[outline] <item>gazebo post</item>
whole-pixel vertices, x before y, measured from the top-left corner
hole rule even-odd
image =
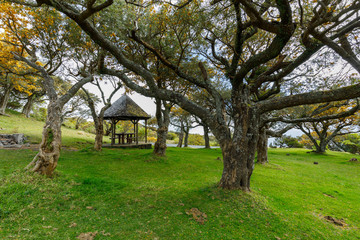
[[[147,143],[147,119],[145,119],[145,143]]]
[[[111,119],[112,130],[111,128],[112,132],[111,130],[111,145],[114,145],[115,141],[115,131],[114,133],[115,129],[115,120],[113,119]]]
[[[138,145],[138,124],[139,120],[137,120],[136,123],[136,145]]]
[[[136,120],[132,120],[132,122],[134,126],[133,125],[134,129],[134,135],[136,132]]]

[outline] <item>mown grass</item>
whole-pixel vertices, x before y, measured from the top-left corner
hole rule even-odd
[[[215,159],[221,155],[220,149],[183,149],[169,148],[167,159],[154,159],[150,150],[117,150],[105,149],[101,154],[88,149],[77,151],[63,151],[59,163],[56,176],[52,179],[25,173],[21,170],[36,153],[30,150],[0,150],[0,167],[2,180],[0,186],[0,235],[5,239],[75,239],[82,232],[98,232],[95,239],[359,239],[360,214],[359,210],[360,194],[360,164],[347,162],[353,155],[330,152],[326,155],[307,154],[306,150],[284,149],[270,150],[269,156],[271,163],[265,166],[257,165],[252,180],[252,193],[217,189],[216,184],[221,175],[222,163]],[[185,213],[192,208],[197,208],[208,215],[206,221],[201,224]],[[340,227],[327,221],[322,217],[328,215],[343,220],[348,226]],[[318,161],[319,165],[314,165],[313,161]]]
[[[168,148],[167,158],[154,158],[150,150],[122,149],[106,149],[102,152],[95,152],[90,148],[93,138],[72,130],[63,128],[63,142],[68,146],[78,146],[79,151],[62,150],[55,177],[51,178],[26,173],[22,170],[37,153],[32,150],[0,150],[0,239],[74,239],[82,233],[89,232],[97,232],[95,239],[360,239],[360,164],[347,162],[355,155],[331,152],[324,155],[317,155],[302,149],[269,149],[270,165],[256,165],[252,180],[252,192],[226,191],[215,187],[222,174],[222,162],[215,159],[222,156],[220,149],[186,149]],[[39,141],[43,124],[31,119],[25,119],[13,113],[10,118],[0,116],[0,127],[3,132],[16,131],[26,133],[34,143]],[[206,220],[203,224],[187,214],[193,207],[206,214]],[[324,215],[343,220],[346,225],[342,227],[325,220]]]

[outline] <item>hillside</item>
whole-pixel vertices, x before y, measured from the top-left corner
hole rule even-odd
[[[12,111],[6,113],[10,115],[10,117],[0,115],[0,133],[24,133],[28,139],[29,143],[34,144],[40,143],[41,139],[42,130],[45,122],[38,121],[33,118],[25,118],[22,114]],[[80,147],[86,144],[92,144],[94,141],[95,135],[82,131],[71,129],[66,127],[62,127],[62,140],[63,146],[74,147]]]
[[[66,149],[62,151],[55,178],[47,178],[25,173],[21,170],[28,164],[37,152],[32,150],[0,150],[0,239],[75,239],[83,233],[92,233],[96,239],[359,239],[360,233],[360,163],[347,161],[357,156],[345,153],[329,152],[324,155],[317,155],[304,149],[269,149],[270,164],[264,165],[256,165],[252,180],[252,193],[220,190],[216,185],[222,174],[222,162],[216,159],[222,155],[220,149],[188,149],[168,148],[167,158],[158,159],[153,157],[150,150],[122,149],[107,149],[99,153],[86,148],[76,151]],[[40,138],[41,123],[12,115],[12,118],[0,117],[1,128],[24,132],[34,141]],[[64,129],[63,138],[66,143],[91,141],[91,135],[87,136],[72,130]],[[21,128],[12,124],[24,124]]]

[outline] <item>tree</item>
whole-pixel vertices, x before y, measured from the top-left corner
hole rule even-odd
[[[307,137],[312,143],[315,148],[315,153],[325,153],[327,146],[336,136],[348,134],[356,130],[356,126],[353,125],[357,122],[356,110],[351,115],[337,118],[339,119],[333,119],[323,120],[318,122],[304,123],[298,123],[297,128],[301,130]],[[326,104],[318,106],[313,106],[304,111],[310,111],[310,115],[315,116],[334,115],[343,113],[348,111],[349,108],[348,104],[340,103],[335,104]],[[354,107],[358,108],[358,104]]]
[[[194,127],[192,126],[193,122],[191,114],[178,107],[179,108],[174,108],[171,114],[171,124],[178,128],[179,134],[179,138],[177,147],[182,147],[182,146],[184,142],[184,147],[188,147],[188,142],[190,130],[190,129]]]
[[[323,91],[313,91],[309,89],[303,93],[291,95],[287,92],[280,94],[282,84],[292,82],[291,74],[305,62],[311,61],[325,44],[312,38],[315,30],[321,29],[324,36],[332,40],[337,40],[346,34],[351,34],[359,27],[357,14],[360,7],[357,1],[307,1],[300,2],[283,0],[254,2],[247,0],[202,2],[192,1],[185,5],[156,2],[157,6],[164,6],[168,7],[167,16],[172,17],[177,13],[181,20],[176,23],[186,27],[181,37],[185,38],[193,45],[186,58],[192,61],[174,62],[174,59],[167,59],[164,51],[150,43],[155,41],[162,42],[167,41],[167,49],[179,43],[177,36],[166,35],[167,39],[156,35],[148,35],[150,27],[148,19],[136,16],[129,22],[120,21],[114,22],[112,30],[126,29],[129,35],[123,35],[119,30],[114,37],[101,29],[101,25],[96,25],[96,20],[110,12],[117,13],[125,8],[123,3],[110,0],[99,2],[95,0],[77,2],[53,0],[31,1],[13,1],[30,6],[39,7],[44,4],[53,7],[70,18],[98,45],[109,53],[118,65],[113,68],[102,65],[102,73],[118,77],[132,90],[149,97],[154,97],[175,103],[185,110],[197,116],[207,124],[219,142],[222,150],[224,166],[219,186],[228,189],[250,190],[250,180],[254,167],[254,161],[262,115],[272,111],[305,104],[312,104],[360,97],[360,84],[357,82],[334,89]],[[134,61],[126,53],[126,46],[115,40],[117,33],[122,40],[128,36],[143,50],[152,54],[179,77],[195,88],[202,89],[208,92],[212,99],[214,112],[193,101],[179,92],[166,88],[159,88],[156,83],[153,72]],[[207,65],[214,67],[230,90],[231,94],[230,108],[233,121],[233,128],[228,127],[225,114],[226,107],[224,99],[209,77]],[[137,8],[140,4],[142,11],[156,11],[156,8],[150,8],[152,2],[139,3],[133,2],[132,7]],[[128,74],[118,71],[124,67],[143,80],[141,84]],[[194,69],[198,69],[197,74],[187,72],[189,65]],[[307,7],[302,7],[305,2]]]
[[[26,115],[24,116],[28,118],[30,117],[30,115],[31,111],[34,104],[35,103],[39,101],[45,95],[45,91],[43,89],[39,89],[39,90],[32,91],[26,98],[26,102],[22,110],[22,114]]]
[[[8,36],[6,40],[16,47],[16,51],[12,52],[15,60],[30,67],[34,75],[41,78],[42,86],[45,90],[49,100],[47,111],[47,115],[40,145],[39,152],[27,167],[31,171],[46,175],[52,175],[58,161],[60,155],[61,141],[61,115],[63,106],[69,101],[84,84],[92,80],[91,69],[86,65],[81,66],[73,77],[77,77],[79,81],[63,94],[59,95],[56,90],[54,76],[58,70],[62,75],[66,75],[65,66],[65,60],[72,53],[66,49],[66,43],[71,37],[71,32],[65,31],[71,22],[67,22],[58,12],[52,10],[40,9],[31,10],[18,8],[17,10],[11,13],[17,17],[7,18],[8,24],[16,27],[9,27],[7,32]],[[41,61],[37,60],[41,57]],[[72,75],[69,72],[68,76]]]
[[[121,84],[117,81],[113,79],[109,78],[111,79],[107,79],[106,84],[111,84],[112,88],[113,89],[108,98],[105,98],[105,95],[103,90],[98,79],[95,80],[93,84],[97,86],[98,90],[100,91],[101,97],[102,102],[104,105],[97,114],[96,107],[96,97],[94,94],[90,94],[88,91],[83,88],[83,90],[86,94],[86,100],[90,109],[92,117],[94,122],[95,128],[95,138],[94,149],[98,151],[101,151],[103,142],[104,130],[103,125],[104,127],[104,116],[105,112],[111,105],[111,101],[113,97],[118,91],[121,87]]]
[[[28,96],[31,96],[34,91],[39,91],[38,82],[38,78],[32,75],[31,70],[27,65],[20,62],[15,61],[12,56],[11,52],[17,50],[17,47],[10,44],[5,41],[8,36],[9,29],[5,28],[6,32],[0,35],[0,85],[2,89],[2,93],[0,99],[0,115],[5,115],[5,110],[7,106],[10,96],[11,92],[15,90]],[[4,22],[3,18],[0,22]],[[9,25],[4,24],[5,27]]]
[[[292,124],[284,126],[281,126],[276,129],[271,129],[272,125],[267,123],[259,129],[259,136],[257,146],[257,163],[259,163],[263,164],[268,163],[268,151],[267,153],[268,147],[268,138],[271,137],[276,137],[280,138],[286,132],[294,127]]]

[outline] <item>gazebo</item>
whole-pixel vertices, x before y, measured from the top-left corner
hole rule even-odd
[[[147,120],[151,117],[141,108],[127,95],[124,95],[116,101],[105,111],[104,116],[104,120],[109,120],[111,123],[111,147],[132,147],[151,148],[151,144],[147,144]],[[116,124],[120,121],[130,121],[134,124],[134,128],[132,133],[124,133],[126,132],[118,133],[116,131]],[[138,126],[139,120],[145,120],[145,144],[139,144],[138,135]],[[115,143],[117,139],[118,144]]]

